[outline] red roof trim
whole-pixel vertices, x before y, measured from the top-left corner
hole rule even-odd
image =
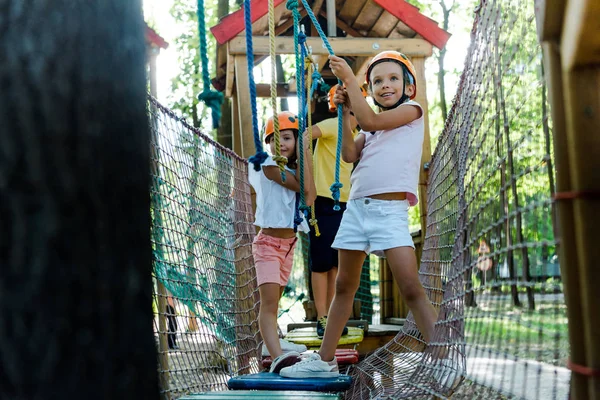
[[[379,5],[404,23],[432,44],[440,49],[444,47],[450,37],[449,33],[442,29],[433,21],[419,12],[415,7],[407,3],[403,0],[373,0]]]
[[[236,36],[245,29],[244,18],[244,9],[242,8],[222,18],[218,24],[210,28],[211,31],[219,44],[221,45],[227,42]],[[251,22],[253,23],[268,12],[268,0],[251,0]],[[275,7],[282,3],[284,0],[274,0],[274,5]]]
[[[169,44],[159,35],[153,29],[146,25],[145,30],[145,36],[147,41],[163,49],[164,49],[168,48]]]
[[[375,0],[376,3],[400,20],[432,44],[440,49],[444,47],[450,37],[449,33],[439,27],[435,21],[420,13],[418,8],[402,0]],[[222,45],[236,36],[244,30],[244,9],[240,9],[226,16],[216,25],[210,28],[218,43]],[[251,19],[253,23],[268,12],[268,0],[251,0]],[[274,0],[275,6],[281,4],[284,0]]]

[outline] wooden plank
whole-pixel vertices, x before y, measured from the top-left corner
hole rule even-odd
[[[244,158],[248,158],[255,153],[254,142],[253,138],[254,134],[253,129],[251,103],[249,85],[249,79],[247,71],[247,56],[236,55],[234,59],[236,76],[236,93],[238,106],[239,126],[240,137],[234,137],[234,147],[237,154]],[[235,139],[239,139],[239,146],[235,146]]]
[[[561,38],[561,48],[562,66],[563,70],[567,70],[581,66],[596,64],[600,64],[600,1],[596,0],[569,0],[566,7],[565,16]]]
[[[328,61],[328,55],[313,55],[313,60],[315,64],[316,62],[318,69],[318,71],[321,72]]]
[[[566,142],[568,147],[571,185],[567,192],[575,195],[573,197],[559,201],[572,203],[575,253],[578,266],[569,259],[566,266],[560,265],[563,271],[567,268],[576,268],[579,272],[580,289],[578,302],[582,305],[582,319],[584,343],[580,344],[585,350],[585,359],[582,365],[596,370],[600,365],[600,342],[598,338],[600,331],[600,306],[597,283],[600,278],[600,269],[595,265],[600,258],[599,233],[597,228],[600,224],[600,214],[597,209],[600,202],[600,158],[597,153],[600,148],[600,136],[597,131],[600,124],[600,65],[592,65],[575,69],[568,68],[563,62],[564,99],[566,123]],[[600,399],[600,375],[587,376],[588,395],[579,398]],[[582,11],[593,11],[586,7],[582,7]],[[572,1],[578,4],[577,0],[569,0],[568,8]],[[587,21],[587,16],[580,16]],[[577,22],[571,21],[565,25]]]
[[[242,7],[240,9],[226,16],[216,25],[210,28],[211,31],[219,44],[224,44],[233,38],[245,29],[244,20],[244,11]],[[251,20],[253,23],[268,12],[268,0],[251,0]],[[274,0],[274,5],[277,6],[283,2],[283,0]]]
[[[348,35],[355,37],[362,37],[366,36],[362,33],[356,30],[349,25],[338,17],[336,19],[336,23],[338,27],[344,31]],[[326,18],[327,16],[325,11],[321,9],[320,15]]]
[[[581,288],[579,278],[579,264],[577,253],[577,244],[574,232],[573,201],[557,201],[558,226],[560,245],[558,249],[559,262],[561,267],[561,275],[565,286],[564,295],[567,306],[567,315],[569,322],[570,359],[574,364],[585,365],[587,352],[584,340],[584,321],[582,305],[580,298]],[[544,70],[548,88],[548,96],[553,126],[553,144],[555,157],[556,185],[556,192],[566,192],[571,190],[572,186],[570,170],[571,166],[566,128],[563,79],[559,50],[552,39],[541,44],[544,55]],[[571,395],[573,399],[587,399],[587,378],[579,374],[572,374],[571,381]]]
[[[226,82],[224,95],[227,97],[231,97],[232,95],[235,75],[235,71],[234,56],[230,52],[229,48],[229,44],[227,44],[227,57],[226,78]]]
[[[290,85],[286,83],[277,83],[277,97],[281,97],[296,96],[296,87],[290,88]],[[270,91],[270,84],[258,83],[260,84],[256,84],[256,94],[258,98],[271,98]]]
[[[340,398],[338,394],[324,393],[320,393],[312,391],[269,390],[238,390],[234,391],[204,392],[187,395],[178,399],[183,400],[233,400],[248,399],[271,400],[304,400],[309,398],[312,400],[336,400]]]
[[[372,38],[330,38],[329,41],[335,54],[341,56],[373,56],[379,53],[383,49],[396,50],[402,52],[410,57],[429,57],[432,53],[432,45],[425,40],[421,39],[388,39],[384,38],[376,40]],[[277,37],[275,41],[277,54],[294,54],[294,42],[292,37]],[[253,48],[255,54],[269,54],[269,37],[253,37]],[[229,50],[230,54],[246,55],[245,40],[241,37],[236,37],[229,42]],[[313,54],[328,54],[327,49],[323,45],[319,38],[307,37],[307,45],[312,46]]]
[[[252,31],[253,35],[263,35],[268,36],[269,27],[268,8],[267,9],[267,13],[255,21],[252,25]],[[290,20],[293,13],[289,10],[287,10],[285,2],[274,7],[274,14],[275,26],[277,27],[278,23],[284,19]]]
[[[338,17],[343,21],[349,25],[352,26],[354,22],[367,0],[355,0],[351,1],[346,1],[343,6],[339,8]]]
[[[383,9],[383,11],[376,22],[372,27],[368,35],[370,37],[378,37],[383,38],[388,37],[393,30],[398,24],[398,19],[387,11]]]
[[[420,13],[413,7],[408,4],[403,0],[375,0],[375,2],[410,27],[435,46],[440,49],[444,47],[450,37],[450,34],[442,29],[434,22]]]
[[[354,29],[361,31],[361,30],[370,31],[381,15],[384,10],[372,0],[368,0],[364,5],[359,14],[352,25]]]
[[[538,0],[535,7],[537,24],[536,23],[538,35],[540,41],[559,41],[562,29],[563,21],[563,17],[565,13],[566,4],[567,0]]]

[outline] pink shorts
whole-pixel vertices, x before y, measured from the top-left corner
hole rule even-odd
[[[289,279],[292,270],[294,250],[296,244],[297,238],[277,238],[262,233],[262,230],[255,238],[252,245],[252,251],[255,264],[258,286],[267,283],[276,283],[281,286],[285,286]]]

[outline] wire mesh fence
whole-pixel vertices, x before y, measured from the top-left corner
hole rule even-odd
[[[254,233],[250,187],[247,181],[247,165],[245,161],[187,124],[154,100],[150,98],[148,108],[152,132],[152,239],[153,243],[155,332],[159,351],[159,366],[162,390],[171,397],[195,391],[225,390],[229,376],[258,371],[257,348],[261,340],[257,323],[258,297],[251,253],[251,244]]]

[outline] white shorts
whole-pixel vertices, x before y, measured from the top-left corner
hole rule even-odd
[[[411,246],[414,250],[414,243],[409,231],[408,222],[408,210],[409,204],[407,200],[379,200],[366,197],[348,201],[346,210],[343,215],[340,227],[332,245],[334,249],[354,250],[363,251],[368,254],[373,253],[379,256],[383,256],[383,251],[396,247]]]

